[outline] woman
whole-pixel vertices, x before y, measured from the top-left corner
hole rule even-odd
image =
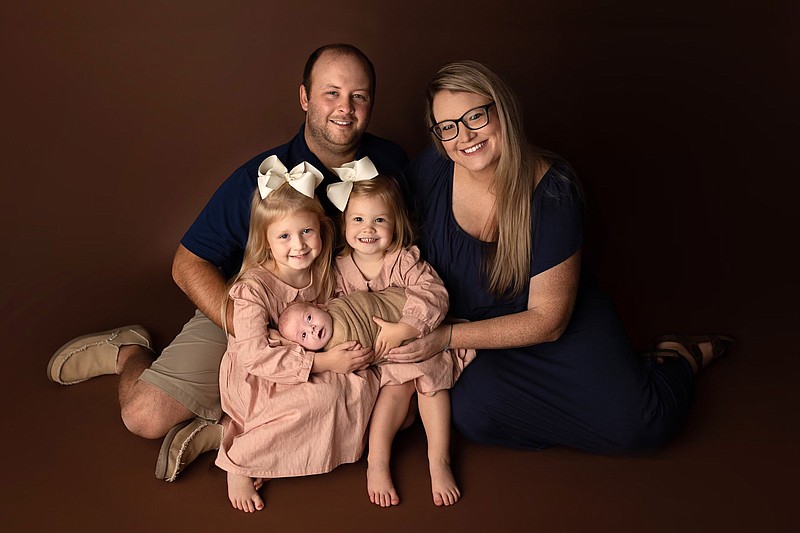
[[[634,353],[611,303],[581,270],[582,210],[579,188],[569,165],[550,154],[533,149],[526,143],[519,106],[504,82],[489,68],[472,60],[448,64],[435,75],[428,88],[428,117],[435,144],[414,160],[408,175],[421,225],[420,249],[443,279],[451,297],[450,315],[470,322],[441,326],[423,338],[391,351],[391,360],[413,362],[426,359],[446,348],[478,348],[478,355],[452,389],[453,421],[464,436],[482,443],[537,449],[559,444],[599,453],[621,453],[660,445],[680,427],[693,396],[695,372],[726,351],[732,339],[718,336],[666,337],[659,339],[657,357],[644,358]]]

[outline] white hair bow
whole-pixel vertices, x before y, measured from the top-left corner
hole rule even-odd
[[[327,190],[327,195],[330,200],[340,211],[344,212],[346,207],[353,187],[353,183],[357,181],[370,180],[380,174],[368,156],[361,159],[344,164],[343,167],[333,169],[343,182],[328,185]]]
[[[289,171],[277,156],[273,155],[266,158],[260,165],[258,169],[258,186],[260,195],[262,199],[266,198],[270,193],[286,183],[299,192],[310,198],[314,198],[314,190],[324,179],[322,173],[312,165],[306,162],[302,162]]]

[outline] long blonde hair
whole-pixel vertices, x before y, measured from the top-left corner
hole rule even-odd
[[[314,283],[320,284],[319,301],[324,302],[333,295],[335,282],[332,273],[332,254],[334,235],[333,222],[326,215],[322,206],[317,198],[310,198],[295,190],[287,182],[262,199],[257,188],[252,196],[248,238],[240,271],[227,283],[228,289],[238,281],[245,272],[273,259],[267,236],[267,231],[270,225],[288,215],[299,213],[309,213],[317,217],[319,221],[322,250],[311,265]],[[227,297],[223,301],[222,318],[224,328],[227,332]]]
[[[533,149],[526,141],[521,110],[515,96],[505,82],[491,69],[477,61],[465,60],[444,65],[428,84],[426,118],[428,125],[434,125],[433,102],[436,95],[442,91],[463,92],[477,94],[494,102],[498,118],[501,143],[501,153],[492,184],[495,195],[494,215],[487,226],[488,240],[497,244],[485,247],[483,259],[483,268],[488,280],[488,291],[497,298],[520,295],[529,285],[532,249],[531,222],[532,195],[536,184],[536,173],[547,166],[551,154]],[[442,155],[446,155],[441,141],[435,137],[436,146]]]
[[[369,180],[355,181],[349,198],[358,197],[372,198],[376,197],[384,201],[390,210],[394,221],[394,230],[392,243],[385,252],[392,253],[400,249],[409,247],[414,242],[414,231],[403,196],[395,178],[379,175]],[[352,249],[346,241],[345,224],[346,208],[340,219],[340,229],[342,248],[338,254],[345,256],[352,253]]]

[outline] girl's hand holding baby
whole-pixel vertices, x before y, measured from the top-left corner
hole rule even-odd
[[[330,371],[337,373],[344,374],[366,369],[374,356],[374,350],[370,347],[363,348],[357,341],[346,341],[324,352],[317,352],[314,361],[312,368],[312,373]]]
[[[372,320],[381,328],[376,339],[374,349],[378,358],[383,359],[391,349],[400,346],[404,341],[419,337],[421,332],[415,328],[407,324],[400,322],[388,322],[376,316]]]

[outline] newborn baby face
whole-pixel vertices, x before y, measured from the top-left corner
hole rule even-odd
[[[329,313],[311,304],[297,304],[286,309],[283,313],[290,313],[288,319],[282,321],[280,332],[286,339],[296,342],[308,350],[319,351],[325,346],[332,336],[332,319]]]

